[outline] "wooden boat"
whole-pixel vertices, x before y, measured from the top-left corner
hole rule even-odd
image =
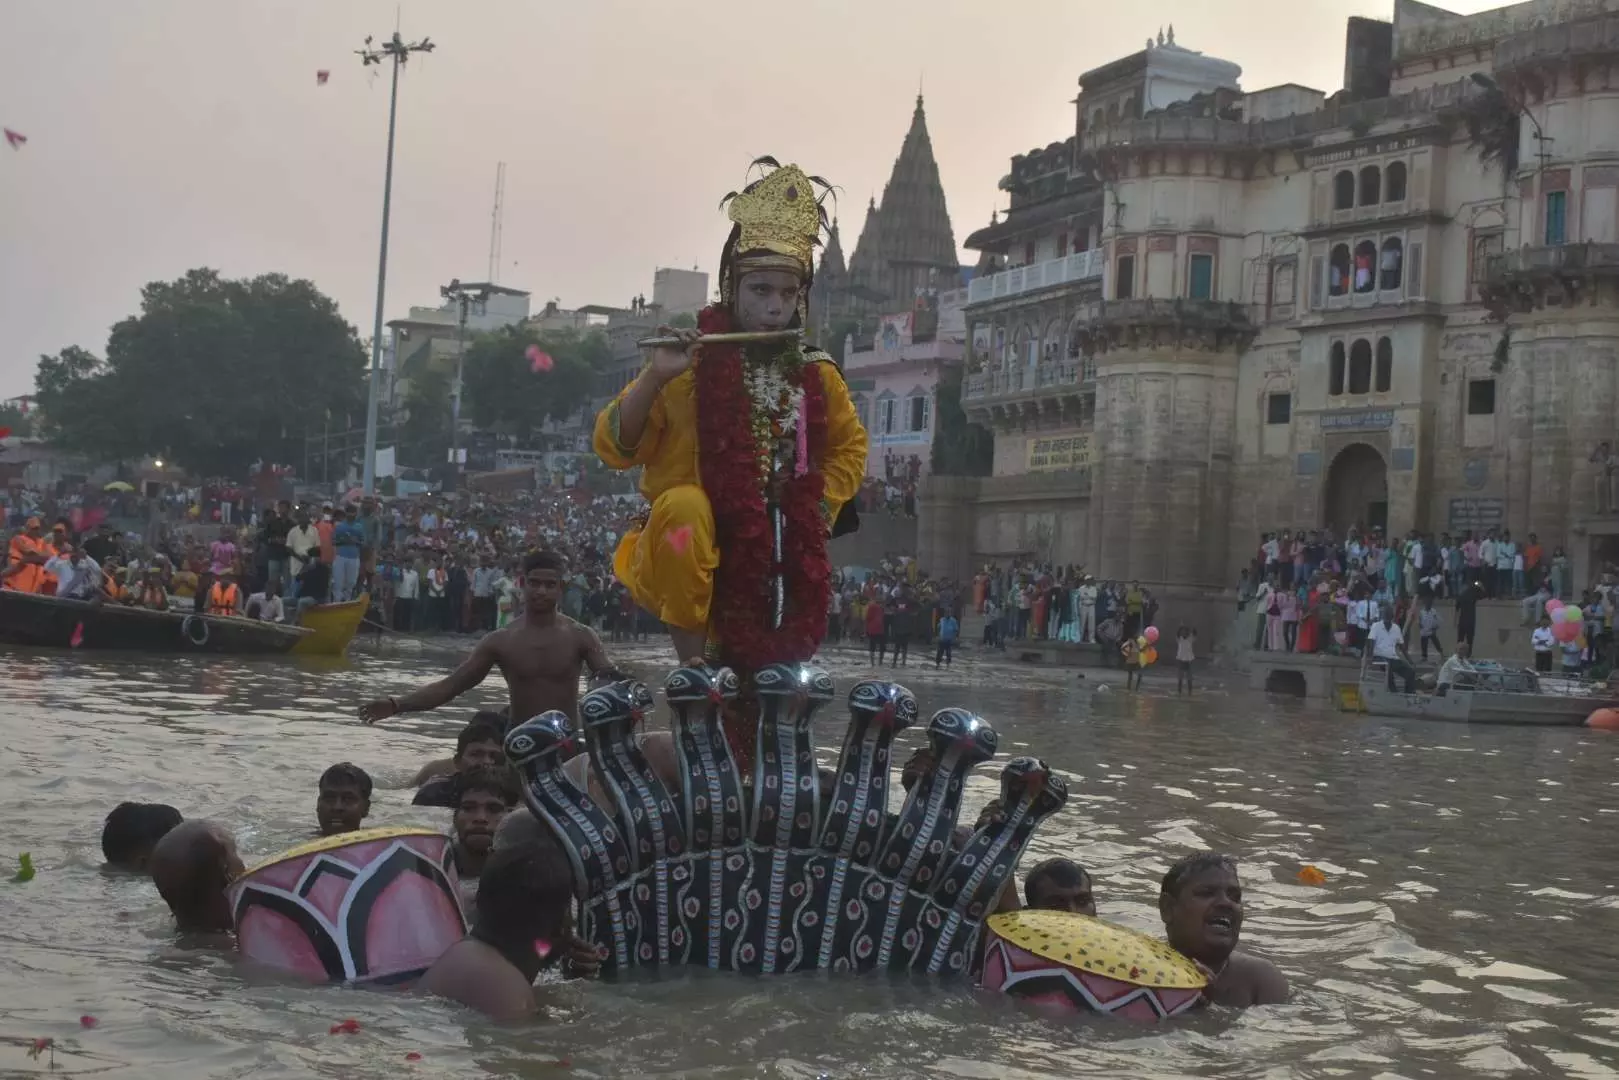
[[[369,608],[369,594],[364,594],[352,601],[316,606],[304,611],[299,624],[313,632],[297,642],[292,651],[297,656],[342,656],[355,636]]]
[[[1388,688],[1385,668],[1375,664],[1363,672],[1358,687],[1360,710],[1371,715],[1468,723],[1532,726],[1579,726],[1595,709],[1619,706],[1619,697],[1605,685],[1567,676],[1542,674],[1478,660],[1457,675],[1457,681],[1443,693],[1406,693]]]
[[[180,611],[162,611],[0,590],[0,643],[49,647],[183,653],[249,655],[284,655],[314,632],[306,628],[236,617],[209,616]]]

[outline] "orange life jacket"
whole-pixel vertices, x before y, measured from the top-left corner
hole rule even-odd
[[[207,605],[208,614],[215,615],[233,615],[237,614],[238,587],[233,584],[227,585],[217,582],[210,589]]]
[[[46,575],[43,566],[25,564],[24,560],[28,555],[39,554],[49,557],[44,540],[32,538],[25,533],[17,533],[11,538],[8,550],[7,570],[15,570],[5,580],[5,587],[23,592],[38,593],[42,591]]]
[[[166,592],[161,585],[156,586],[148,585],[142,588],[140,595],[140,607],[156,610],[167,610],[168,605]]]

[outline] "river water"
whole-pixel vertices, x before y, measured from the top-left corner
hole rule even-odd
[[[1103,916],[1156,932],[1156,882],[1170,860],[1197,847],[1236,853],[1249,900],[1243,945],[1278,962],[1295,985],[1295,1003],[1241,1014],[1217,1010],[1155,1030],[1093,1019],[1060,1023],[956,986],[810,976],[765,980],[701,973],[624,983],[544,986],[545,1019],[501,1029],[442,1002],[401,994],[246,982],[229,955],[181,947],[149,882],[100,870],[99,823],[119,800],[162,801],[231,825],[250,864],[311,835],[316,777],[331,762],[353,759],[378,780],[370,824],[447,824],[446,812],[411,808],[405,783],[424,760],[441,754],[468,710],[404,718],[376,731],[352,720],[358,702],[438,677],[453,656],[405,642],[327,668],[272,662],[9,653],[0,678],[0,857],[31,851],[38,877],[0,888],[0,1078],[45,1072],[16,1042],[54,1037],[57,1075],[192,1078],[455,1076],[785,1078],[1284,1077],[1619,1076],[1619,858],[1618,739],[1581,730],[1477,729],[1352,717],[1307,704],[1215,688],[1179,701],[1160,684],[1134,697],[1056,672],[965,662],[942,676],[914,666],[902,675],[925,710],[964,703],[998,727],[1003,754],[1037,753],[1070,777],[1070,804],[1040,832],[1030,857],[1068,853],[1093,869]],[[844,691],[868,670],[852,652],[829,663]],[[969,815],[995,793],[994,775],[982,769],[969,794]],[[1302,886],[1296,873],[1307,862],[1327,872],[1324,888]],[[835,715],[821,729],[829,761],[842,733]],[[331,1036],[330,1025],[352,1016],[360,1033]],[[477,699],[503,704],[498,678]],[[631,653],[651,676],[654,652]]]

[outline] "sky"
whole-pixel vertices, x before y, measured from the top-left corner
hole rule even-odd
[[[412,60],[401,77],[385,318],[437,302],[442,283],[487,278],[495,165],[507,162],[501,284],[532,291],[534,305],[622,304],[650,290],[656,266],[713,268],[728,227],[717,200],[742,184],[749,161],[767,153],[836,183],[846,252],[852,251],[870,196],[881,195],[920,88],[958,242],[1006,204],[996,186],[1013,156],[1072,135],[1078,75],[1141,48],[1147,37],[1173,24],[1177,44],[1241,64],[1245,90],[1295,81],[1331,92],[1341,87],[1344,21],[1353,14],[1389,18],[1393,0],[1160,0],[1138,6],[1075,0],[814,0],[793,4],[703,0],[0,0],[0,124],[28,137],[15,152],[0,142],[0,399],[31,392],[37,356],[77,344],[101,355],[110,325],[138,310],[140,286],[207,265],[233,277],[275,272],[312,279],[369,338],[374,316],[388,105],[387,69],[363,68],[355,53],[367,35],[432,39],[438,51]],[[1458,0],[1451,10],[1485,10],[1490,0]]]

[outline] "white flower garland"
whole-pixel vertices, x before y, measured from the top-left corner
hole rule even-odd
[[[750,365],[745,369],[744,380],[757,419],[772,423],[780,428],[784,435],[795,429],[803,398],[803,390],[792,383],[773,365]]]

